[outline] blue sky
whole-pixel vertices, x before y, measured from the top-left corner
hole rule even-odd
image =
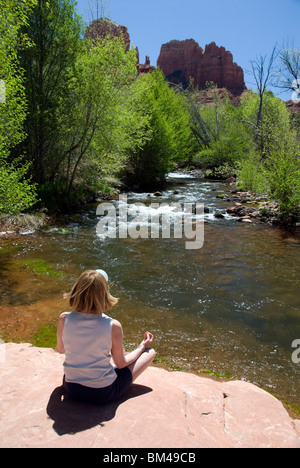
[[[234,61],[244,69],[246,86],[255,89],[252,76],[247,73],[250,68],[250,61],[261,55],[270,55],[275,44],[281,47],[284,43],[300,50],[300,0],[154,0],[106,0],[106,6],[109,18],[119,24],[127,26],[133,46],[138,46],[140,54],[140,60],[143,64],[146,55],[150,56],[151,64],[155,65],[160,52],[161,45],[173,39],[181,40],[194,38],[202,48],[213,41],[219,46],[223,46],[232,52]],[[94,0],[78,0],[77,11],[88,20],[89,16],[88,4]],[[282,99],[291,99],[290,95],[281,95]]]

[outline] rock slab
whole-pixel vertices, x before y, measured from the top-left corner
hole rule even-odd
[[[0,448],[191,448],[300,448],[300,421],[291,419],[280,401],[252,384],[241,381],[219,382],[208,378],[180,372],[169,372],[161,368],[152,366],[140,376],[127,393],[118,402],[100,407],[72,402],[64,394],[62,383],[64,356],[57,353],[52,349],[34,347],[29,344],[1,344],[0,375]]]

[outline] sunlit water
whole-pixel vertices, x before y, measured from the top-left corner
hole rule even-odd
[[[104,268],[109,274],[111,293],[121,299],[110,314],[122,322],[127,347],[139,344],[145,331],[150,330],[155,336],[155,345],[160,363],[196,373],[206,369],[244,379],[259,385],[281,398],[300,405],[300,390],[299,385],[300,365],[292,361],[292,341],[300,339],[299,260],[300,239],[298,233],[271,227],[256,221],[251,224],[238,223],[234,218],[226,214],[226,209],[232,202],[215,198],[220,193],[230,193],[230,188],[223,183],[181,178],[173,176],[172,181],[160,198],[149,194],[127,193],[129,206],[141,203],[148,206],[152,203],[166,203],[164,210],[173,210],[172,203],[203,203],[210,211],[200,216],[204,221],[204,246],[200,249],[186,250],[186,238],[111,239],[97,234],[96,228],[100,218],[96,214],[97,205],[77,212],[62,221],[64,229],[49,229],[43,233],[24,236],[13,241],[0,241],[1,282],[0,331],[6,339],[31,341],[34,334],[45,324],[56,323],[59,313],[68,309],[67,301],[63,299],[63,293],[68,291],[80,273],[86,269]],[[36,258],[47,261],[54,270],[61,273],[63,277],[37,273],[25,263]],[[215,218],[215,213],[224,213],[224,219]]]

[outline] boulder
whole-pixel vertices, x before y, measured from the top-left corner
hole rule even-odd
[[[34,347],[28,344],[9,344],[1,344],[0,363],[0,413],[1,417],[0,448],[175,448],[265,448],[300,448],[300,432],[299,421],[292,420],[279,400],[254,385],[243,381],[217,381],[189,373],[173,372],[153,366],[145,371],[122,398],[114,403],[100,407],[71,401],[66,397],[62,384],[64,356],[51,349]]]

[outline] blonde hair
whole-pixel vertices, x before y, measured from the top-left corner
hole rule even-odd
[[[94,270],[87,270],[79,277],[72,289],[70,294],[69,301],[70,306],[75,310],[82,313],[99,314],[99,315],[108,311],[118,302],[118,299],[110,295],[107,282],[101,274]]]

